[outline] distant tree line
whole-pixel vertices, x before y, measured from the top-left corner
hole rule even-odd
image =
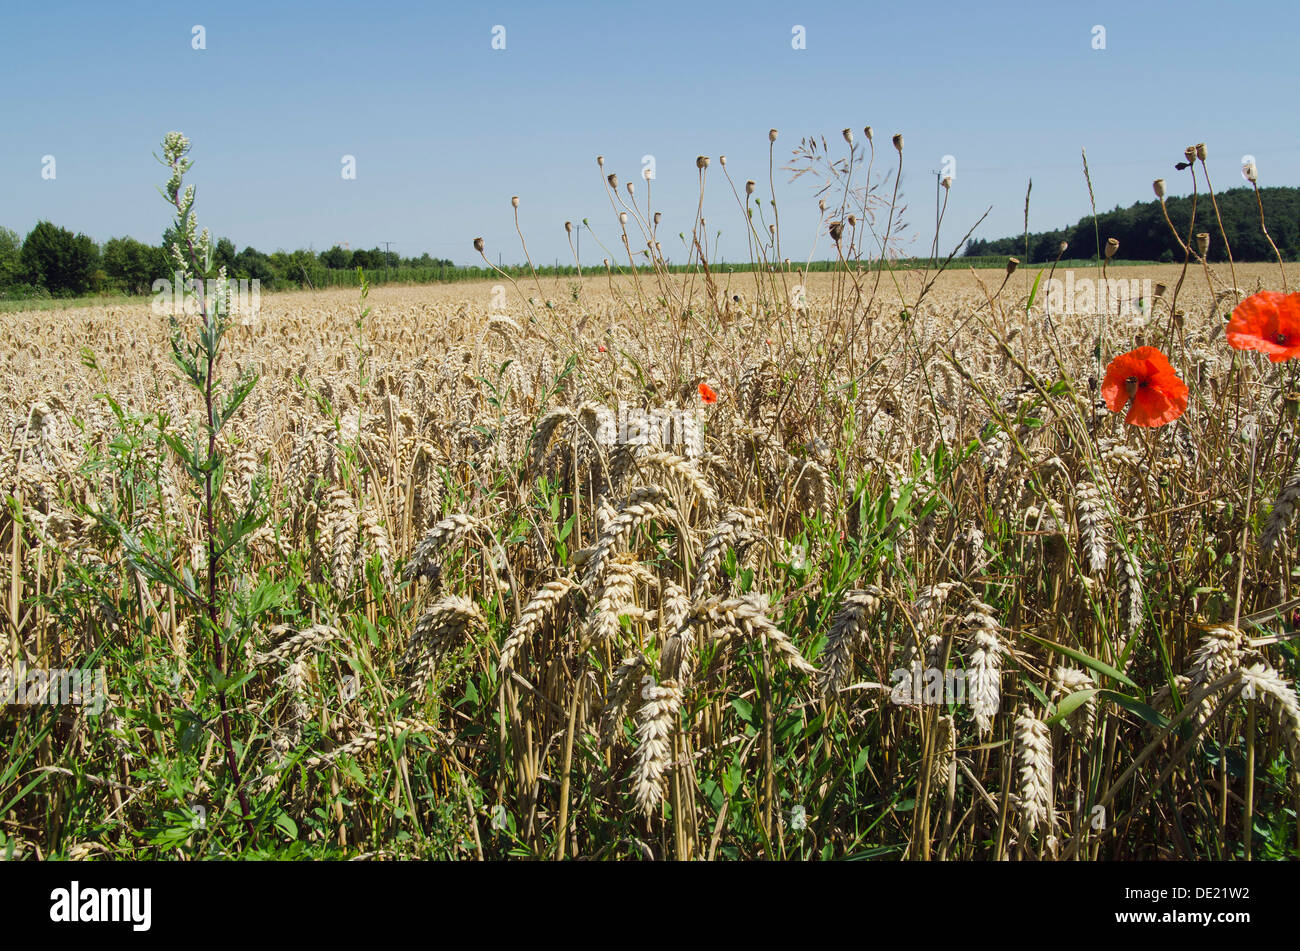
[[[88,237],[42,220],[23,238],[10,229],[0,227],[0,298],[63,297],[100,293],[148,294],[156,278],[171,278],[174,268],[169,251],[174,235],[168,230],[156,246],[127,237],[112,238],[100,245]],[[308,250],[264,252],[252,247],[237,248],[229,238],[219,238],[212,247],[215,267],[225,266],[229,278],[257,279],[265,290],[353,284],[357,266],[381,280],[388,271],[395,280],[422,282],[472,279],[480,275],[481,267],[457,267],[452,261],[425,254],[407,258],[378,248],[352,250],[336,245],[323,252]],[[1159,202],[1153,200],[1099,214],[1095,226],[1091,215],[1064,229],[1029,234],[1027,253],[1024,235],[968,241],[966,257],[992,259],[1014,255],[1031,264],[1055,261],[1062,241],[1068,243],[1067,259],[1088,258],[1111,237],[1119,241],[1119,257],[1127,261],[1181,261],[1183,253],[1165,221]],[[1234,188],[1216,195],[1218,210],[1236,261],[1266,261],[1274,258],[1260,225],[1259,209],[1253,188]],[[1259,192],[1269,233],[1286,260],[1300,260],[1300,187],[1269,187]],[[1208,193],[1196,198],[1196,231],[1210,233],[1210,261],[1226,261],[1225,247]],[[1186,240],[1192,211],[1191,196],[1166,199],[1169,218]],[[528,273],[524,268],[506,267],[511,274]],[[543,269],[569,275],[573,268]],[[748,269],[738,261],[736,270]],[[819,261],[810,270],[821,270]]]
[[[1095,227],[1091,214],[1065,229],[1028,234],[1028,264],[1055,261],[1062,241],[1068,242],[1067,258],[1092,257],[1112,237],[1119,241],[1118,255],[1125,260],[1181,262],[1184,254],[1165,220],[1158,200],[1152,200],[1098,214]],[[1243,187],[1216,193],[1215,198],[1235,261],[1264,261],[1276,259],[1262,230],[1259,206],[1253,188]],[[1300,260],[1300,187],[1271,187],[1259,189],[1268,232],[1285,260]],[[1227,255],[1209,194],[1203,191],[1196,198],[1195,226],[1190,237],[1194,248],[1195,233],[1205,232],[1210,235],[1209,260],[1227,261]],[[966,256],[1013,255],[1023,259],[1026,253],[1024,234],[994,240],[974,239],[967,243]],[[1165,199],[1169,218],[1183,239],[1188,241],[1192,207],[1192,196]]]
[[[156,279],[171,279],[175,268],[169,251],[175,236],[169,228],[158,245],[149,245],[129,237],[112,238],[100,245],[85,234],[77,234],[47,221],[40,221],[23,239],[11,229],[0,227],[0,298],[67,297],[101,293],[149,294]],[[267,290],[338,284],[336,272],[354,272],[360,266],[370,273],[382,273],[387,267],[398,273],[435,279],[436,275],[456,268],[451,260],[434,258],[426,252],[418,257],[403,257],[379,248],[350,250],[337,245],[321,253],[310,250],[263,252],[248,246],[239,251],[229,238],[218,238],[213,247],[214,268],[225,266],[228,278],[257,280]]]

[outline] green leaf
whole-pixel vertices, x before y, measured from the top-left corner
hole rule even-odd
[[[1099,692],[1098,688],[1086,688],[1072,693],[1061,700],[1057,706],[1054,714],[1045,721],[1049,725],[1054,725],[1062,721]]]
[[[186,711],[181,714],[180,719],[185,723],[178,740],[178,746],[182,754],[191,750],[206,731],[206,725],[202,718]]]
[[[722,780],[725,792],[728,797],[734,796],[741,785],[742,773],[739,764],[733,763],[723,775]]]
[[[275,825],[289,837],[293,839],[297,839],[299,834],[297,825],[292,818],[282,811],[277,813],[274,821]]]
[[[163,433],[163,439],[192,474],[195,474],[198,465],[195,453],[188,448],[178,437],[169,433]]]
[[[1050,708],[1051,704],[1049,699],[1045,693],[1032,681],[1027,677],[1022,674],[1020,677],[1021,684],[1027,688],[1039,701],[1046,708]]]
[[[221,409],[216,415],[213,429],[221,430],[226,422],[237,412],[258,381],[257,373],[248,372],[238,381],[225,401]]]
[[[1047,648],[1070,658],[1098,673],[1137,689],[1138,685],[1120,671],[1103,662],[1084,653],[1026,632],[1025,636]]]
[[[1168,725],[1168,719],[1148,705],[1121,693],[1103,688],[1099,693],[1105,699],[1112,701],[1140,717],[1155,726],[1162,728]]]
[[[1026,305],[1027,313],[1034,304],[1043,274],[1043,270],[1039,269],[1030,291]]]
[[[906,512],[910,506],[912,496],[915,489],[915,483],[909,482],[900,490],[897,502],[894,504],[892,512],[891,519],[897,519],[902,514]]]
[[[284,583],[265,579],[254,589],[249,598],[247,613],[250,618],[256,617],[286,602],[287,594]]]

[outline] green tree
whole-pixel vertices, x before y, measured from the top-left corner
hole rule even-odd
[[[213,263],[214,269],[226,268],[227,278],[235,275],[237,254],[235,244],[228,238],[221,238],[216,243],[213,250]]]
[[[1090,214],[1062,230],[1030,234],[1030,263],[1045,263],[1054,259],[1061,239],[1069,243],[1068,257],[1078,259],[1093,258],[1098,252],[1098,234],[1103,245],[1112,236],[1120,242],[1119,256],[1126,260],[1179,261],[1183,259],[1182,242],[1194,243],[1196,232],[1207,232],[1210,236],[1209,261],[1220,262],[1227,260],[1227,251],[1213,206],[1203,192],[1197,198],[1194,226],[1192,220],[1192,198],[1188,195],[1167,198],[1164,210],[1158,201],[1147,201],[1097,214],[1096,227]],[[1260,224],[1260,203],[1271,235],[1284,254],[1293,247],[1300,251],[1300,189],[1292,187],[1261,188],[1258,200],[1252,188],[1237,187],[1216,193],[1216,201],[1235,261],[1270,261],[1274,256]],[[992,240],[974,239],[967,243],[967,256],[1023,254],[1024,240],[1022,235]],[[1178,236],[1169,230],[1171,222]]]
[[[257,280],[268,288],[273,286],[275,275],[271,268],[269,256],[250,246],[242,249],[235,258],[235,268],[234,273],[228,273],[228,276]]]
[[[46,221],[40,221],[23,241],[21,256],[22,267],[28,282],[45,288],[53,294],[82,295],[91,289],[94,273],[99,264],[99,250],[94,241],[84,234],[77,234]]]
[[[161,248],[145,244],[129,237],[112,238],[104,244],[102,254],[103,269],[108,279],[117,286],[130,293],[141,294],[150,292],[154,279],[170,277],[171,265],[167,256]]]
[[[18,234],[11,229],[0,227],[0,288],[14,285],[20,283],[22,278],[21,251],[22,241]]]
[[[351,259],[350,251],[344,250],[340,245],[336,245],[320,254],[320,263],[325,267],[331,269],[348,269]]]

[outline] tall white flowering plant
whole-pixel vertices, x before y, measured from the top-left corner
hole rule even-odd
[[[198,231],[194,210],[196,188],[183,182],[191,165],[189,140],[179,132],[169,132],[164,139],[160,161],[172,172],[162,192],[175,211],[174,242],[170,249],[186,299],[184,314],[170,316],[172,359],[188,383],[199,394],[203,409],[187,440],[174,431],[163,435],[190,475],[199,501],[203,550],[195,565],[179,572],[160,570],[157,577],[194,605],[209,651],[209,676],[201,696],[207,702],[216,699],[216,717],[202,719],[217,726],[230,779],[248,836],[253,837],[255,825],[232,734],[229,697],[248,677],[232,674],[227,661],[251,629],[252,605],[263,600],[240,584],[233,584],[228,566],[267,517],[260,484],[255,483],[249,504],[241,513],[220,510],[226,463],[218,444],[219,433],[236,415],[258,380],[251,370],[226,385],[220,379],[221,344],[229,325],[229,288],[224,267],[213,277],[211,240],[207,230]]]

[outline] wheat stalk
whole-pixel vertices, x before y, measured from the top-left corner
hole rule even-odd
[[[462,641],[474,630],[486,629],[486,621],[479,606],[473,601],[463,596],[451,595],[436,601],[417,623],[403,656],[403,664],[412,666],[413,670],[409,684],[412,696],[421,697],[438,659],[457,642]]]
[[[634,758],[633,785],[637,805],[646,816],[652,816],[662,800],[664,779],[672,764],[672,738],[683,696],[675,681],[666,681],[657,685],[647,683],[641,690],[642,702],[638,711],[637,746]]]
[[[830,693],[841,689],[847,680],[854,650],[866,636],[866,621],[879,612],[884,594],[877,586],[869,586],[863,589],[856,589],[846,592],[834,619],[820,658],[822,672],[818,680],[823,693]]]
[[[568,594],[578,586],[568,579],[558,579],[544,584],[532,596],[501,648],[500,653],[499,670],[503,676],[511,670],[516,656],[520,649],[555,617]]]
[[[1259,543],[1262,555],[1266,557],[1271,554],[1281,536],[1289,527],[1294,517],[1295,508],[1300,499],[1300,466],[1298,466],[1283,485],[1264,524]]]
[[[432,724],[423,721],[407,718],[395,720],[389,728],[371,728],[360,733],[328,753],[307,758],[304,763],[311,769],[331,765],[343,757],[358,757],[376,749],[379,745],[394,737],[404,734],[425,734],[434,736],[444,747],[450,747],[450,741]]]
[[[1053,774],[1050,729],[1027,708],[1022,708],[1016,717],[1014,723],[1017,752],[1020,763],[1017,800],[1023,824],[1028,832],[1043,828],[1050,829],[1054,823],[1053,794]]]
[[[992,731],[992,723],[1001,705],[1001,664],[1007,650],[1001,643],[998,636],[1000,628],[990,605],[973,598],[968,602],[964,625],[968,631],[968,649],[967,653],[969,701],[980,735]]]

